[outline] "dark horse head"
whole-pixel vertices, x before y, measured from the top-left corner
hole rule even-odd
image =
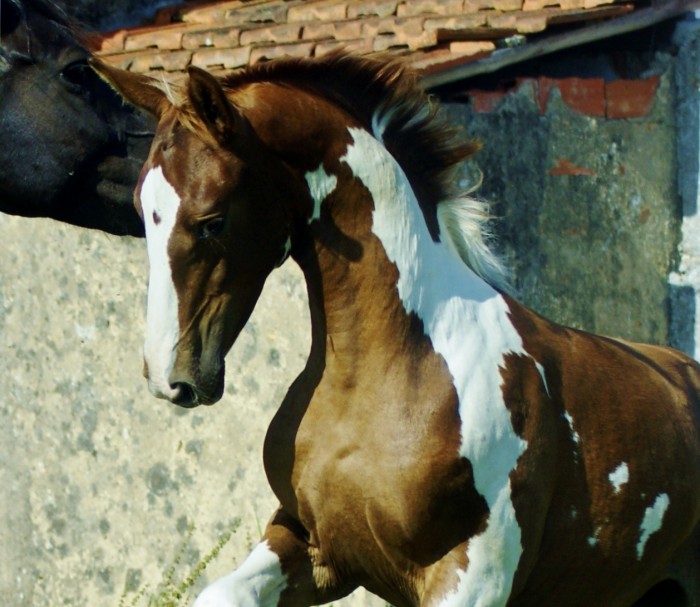
[[[88,66],[89,51],[75,39],[77,28],[61,9],[46,0],[0,0],[0,212],[26,216],[44,216],[81,226],[100,229],[115,234],[143,235],[143,226],[133,208],[132,193],[151,140],[145,120],[124,105],[116,95]]]

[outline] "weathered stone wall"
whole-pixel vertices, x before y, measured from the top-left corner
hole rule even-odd
[[[493,230],[512,269],[516,290],[527,305],[554,321],[591,331],[654,343],[669,343],[669,273],[675,267],[680,229],[680,206],[676,182],[676,134],[672,58],[660,57],[655,73],[660,78],[649,114],[629,119],[616,119],[585,114],[564,102],[556,80],[547,94],[546,110],[537,80],[525,81],[488,112],[475,112],[473,105],[449,105],[450,117],[463,124],[467,132],[483,142],[484,148],[475,156],[473,165],[483,174],[483,185],[476,194],[492,202],[492,212],[497,218]],[[585,80],[574,84],[600,92],[603,81]],[[561,88],[572,83],[562,80]]]

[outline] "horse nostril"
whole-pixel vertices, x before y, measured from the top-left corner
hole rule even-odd
[[[196,407],[199,403],[199,399],[195,388],[191,385],[185,382],[177,382],[171,385],[171,389],[173,390],[173,394],[170,399],[173,403],[186,408]]]

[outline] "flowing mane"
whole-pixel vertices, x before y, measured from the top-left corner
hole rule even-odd
[[[417,76],[399,60],[380,54],[368,57],[353,56],[340,52],[327,55],[319,60],[289,58],[260,63],[229,75],[222,80],[223,87],[232,90],[248,84],[270,81],[301,87],[332,101],[354,116],[385,146],[405,172],[421,206],[430,234],[435,241],[441,236],[473,271],[491,285],[504,291],[508,290],[507,273],[499,258],[488,246],[491,236],[487,224],[490,218],[487,204],[470,196],[456,187],[455,173],[458,166],[480,149],[480,142],[464,137],[464,132],[450,123],[440,114],[438,106],[417,83]]]

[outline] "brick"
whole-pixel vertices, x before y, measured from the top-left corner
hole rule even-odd
[[[274,45],[270,46],[256,47],[251,49],[250,63],[251,65],[263,60],[268,60],[280,57],[308,57],[312,55],[315,44],[312,42],[302,42],[294,44]]]
[[[232,69],[246,66],[249,62],[251,51],[250,47],[241,47],[233,49],[203,48],[195,51],[192,57],[192,65],[198,67],[205,69],[210,69],[216,66],[221,66],[227,69]]]
[[[351,21],[343,21],[335,23],[331,22],[311,22],[303,25],[302,39],[315,40],[319,40],[331,38],[341,41],[348,40],[354,40],[360,38],[362,34],[362,22],[358,20]]]
[[[585,0],[524,0],[522,9],[526,11],[541,10],[550,7],[557,7],[561,10],[583,9]],[[608,4],[613,0],[603,0],[603,4]]]
[[[274,2],[257,5],[245,5],[241,8],[227,11],[225,15],[225,20],[241,25],[252,23],[276,23],[281,24],[287,22],[288,18],[288,7],[286,3],[282,2]]]
[[[244,9],[246,3],[240,0],[233,0],[228,2],[218,2],[197,6],[181,8],[178,14],[181,20],[188,23],[213,24],[219,23],[226,19],[228,13],[232,11]]]
[[[606,108],[606,116],[610,119],[622,119],[647,116],[652,110],[659,82],[658,76],[642,80],[618,80],[607,83],[605,88]]]
[[[414,51],[423,48],[431,47],[437,45],[437,38],[434,32],[425,32],[419,36],[406,36],[401,33],[393,34],[383,34],[374,38],[373,51],[380,52],[394,48],[407,48]]]
[[[475,55],[481,53],[488,53],[492,52],[496,49],[496,45],[490,41],[452,41],[449,46],[450,52],[463,55]]]
[[[539,81],[539,102],[541,114],[545,113],[552,88],[558,88],[564,103],[572,109],[584,115],[600,117],[605,117],[605,83],[603,79],[597,78],[586,79],[578,78],[552,79],[541,77]]]
[[[523,8],[523,0],[464,0],[464,12],[474,12],[482,10],[497,10],[505,12],[509,11],[520,10]],[[542,0],[547,1],[551,2],[551,0]]]
[[[190,63],[192,56],[192,52],[187,50],[165,52],[157,51],[138,53],[133,54],[128,68],[132,71],[141,73],[153,70],[163,70],[169,72],[184,71]]]
[[[555,176],[596,176],[596,172],[586,168],[575,165],[570,159],[566,158],[556,158],[557,165],[548,170],[548,174]]]
[[[322,0],[319,2],[309,2],[300,4],[289,8],[287,14],[287,22],[302,22],[318,20],[325,21],[336,21],[345,19],[347,16],[347,5],[344,1],[330,0]]]
[[[516,32],[524,34],[541,32],[545,30],[547,26],[548,13],[543,11],[534,11],[530,12],[520,11],[503,12],[497,11],[491,11],[487,16],[487,21],[490,27],[497,29],[511,29]]]
[[[438,31],[438,39],[452,39],[448,33],[454,32],[458,39],[458,33],[467,30],[472,30],[486,25],[486,17],[484,11],[476,13],[458,16],[446,17],[427,18],[424,23],[424,29],[427,31]]]
[[[611,3],[611,0],[584,0],[583,3],[583,8],[588,9],[593,8]]]
[[[173,28],[161,27],[159,28],[149,28],[144,31],[138,31],[127,34],[124,45],[124,50],[138,50],[150,48],[156,48],[164,50],[171,50],[180,49],[181,47],[183,33],[180,27]]]
[[[419,36],[425,31],[423,26],[425,19],[419,17],[398,19],[400,18],[389,17],[382,19],[369,19],[362,22],[362,29],[361,31],[363,36],[375,36],[383,34],[396,34],[400,32],[403,36]]]
[[[359,38],[361,39],[343,41],[333,40],[318,42],[315,46],[314,55],[320,57],[330,52],[342,50],[352,53],[361,54],[367,54],[373,51],[373,38]]]
[[[396,13],[397,17],[407,17],[428,14],[449,15],[462,13],[464,0],[409,0],[402,2],[397,6]]]
[[[362,32],[363,36],[375,37],[373,47],[375,51],[382,51],[396,47],[404,47],[414,50],[437,45],[437,31],[426,31],[423,26],[424,19],[415,17],[406,19],[390,18],[370,21],[363,24]]]
[[[280,25],[273,25],[242,31],[240,35],[240,45],[245,46],[254,44],[269,43],[276,43],[274,44],[293,42],[299,40],[301,32],[301,26],[298,24],[282,24]]]
[[[240,28],[230,26],[229,27],[201,29],[197,31],[187,32],[183,34],[182,47],[186,49],[195,49],[203,47],[212,47],[231,48],[239,45],[240,33]]]
[[[399,3],[398,0],[352,0],[348,3],[347,10],[347,18],[352,19],[371,16],[386,17],[396,15],[397,7]]]

